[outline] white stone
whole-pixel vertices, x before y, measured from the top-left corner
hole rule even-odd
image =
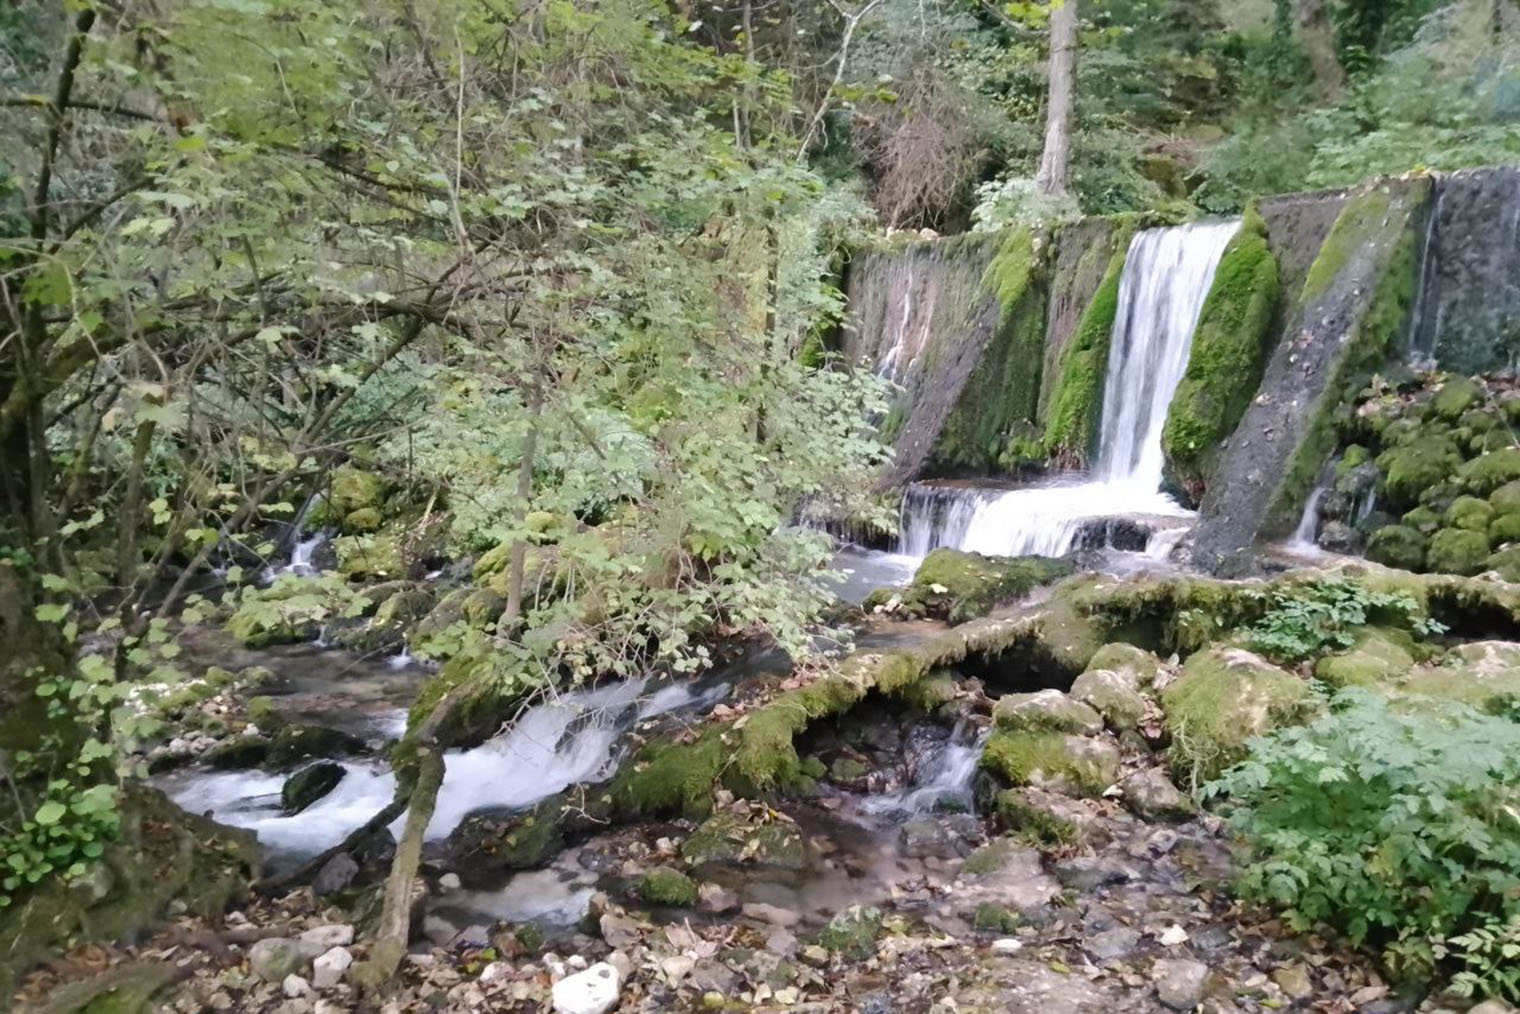
[[[460,890],[462,886],[461,878],[456,874],[451,872],[445,874],[438,879],[438,888],[441,893],[451,893]]]
[[[1189,940],[1189,933],[1178,925],[1174,924],[1162,932],[1159,937],[1159,942],[1165,946],[1177,946]]]
[[[493,961],[486,965],[482,970],[479,976],[479,981],[486,984],[509,979],[512,974],[512,968],[508,963],[501,961]]]
[[[1002,954],[1012,954],[1021,950],[1023,946],[1022,942],[1013,938],[1001,938],[994,941],[991,945],[991,949],[993,953]]]
[[[563,979],[552,986],[552,1001],[555,1014],[606,1014],[618,1005],[622,981],[617,969],[605,962],[600,962],[585,970]]]
[[[291,973],[285,977],[282,983],[282,991],[286,998],[295,998],[308,994],[311,990],[311,985],[305,978]]]
[[[584,956],[577,954],[567,958],[565,964],[570,970],[577,971],[582,971],[589,967],[589,962]]]
[[[353,941],[355,934],[354,926],[347,924],[327,924],[308,929],[299,935],[299,940],[327,948],[350,945]]]
[[[353,960],[351,953],[344,947],[336,946],[314,959],[312,980],[317,989],[327,989],[337,985],[342,979]]]

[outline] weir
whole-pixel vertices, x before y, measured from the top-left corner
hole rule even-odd
[[[1078,473],[1054,478],[1043,485],[1012,488],[916,483],[904,498],[898,552],[919,557],[940,546],[993,555],[1063,555],[1073,549],[1081,532],[1097,519],[1127,516],[1179,518],[1192,516],[1161,490],[1163,467],[1161,440],[1168,407],[1187,368],[1193,335],[1220,259],[1239,226],[1238,219],[1143,231],[1132,239],[1120,282],[1118,311],[1109,345],[1097,465],[1092,475]]]

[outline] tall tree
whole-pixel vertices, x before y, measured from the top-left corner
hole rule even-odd
[[[1054,0],[1051,16],[1049,62],[1049,85],[1044,148],[1036,178],[1039,189],[1050,196],[1066,194],[1068,181],[1074,96],[1075,53],[1077,41],[1078,0]]]

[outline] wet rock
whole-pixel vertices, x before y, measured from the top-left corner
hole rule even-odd
[[[616,1007],[619,1001],[623,978],[614,966],[606,962],[599,962],[580,972],[562,979],[553,986],[551,994],[554,1014],[604,1014]]]
[[[288,815],[298,814],[331,792],[343,780],[347,770],[339,763],[332,761],[319,761],[297,771],[286,780],[281,791],[282,810]]]
[[[1090,891],[1099,887],[1125,883],[1139,878],[1139,873],[1116,857],[1099,855],[1073,857],[1056,864],[1053,870],[1056,879],[1064,886],[1077,891]]]
[[[1108,670],[1090,670],[1077,677],[1071,688],[1071,697],[1090,707],[1100,715],[1108,727],[1116,731],[1133,730],[1140,726],[1148,711],[1146,699],[1119,673]]]
[[[962,858],[970,854],[977,845],[984,841],[986,836],[980,820],[968,814],[951,814],[939,816],[916,818],[905,824],[900,831],[904,854],[913,858],[932,857],[942,859]]]
[[[267,758],[268,766],[277,769],[289,768],[308,758],[332,759],[364,752],[367,747],[363,740],[336,729],[311,725],[291,725],[280,730],[271,742]]]
[[[351,885],[361,869],[356,861],[347,852],[340,852],[326,862],[313,880],[312,889],[316,895],[322,896],[342,891]]]
[[[804,868],[808,863],[808,850],[802,835],[795,825],[784,821],[761,821],[746,813],[720,812],[712,815],[689,836],[680,848],[681,856],[692,866],[714,863],[727,864],[752,861],[790,868]]]
[[[1105,962],[1120,960],[1128,957],[1135,952],[1141,942],[1141,933],[1129,927],[1117,926],[1089,938],[1084,945],[1084,950],[1093,961],[1100,964]]]
[[[1007,695],[998,701],[994,713],[998,727],[1012,731],[1043,732],[1065,732],[1086,735],[1095,734],[1103,730],[1103,718],[1091,707],[1057,690],[1047,689],[1035,693]]]
[[[328,948],[350,945],[356,936],[354,926],[350,924],[327,924],[303,931],[299,936],[300,940],[310,945]]]
[[[742,906],[741,913],[745,917],[776,926],[787,928],[797,925],[800,921],[800,915],[794,911],[763,903],[747,903]]]
[[[999,775],[1011,785],[1033,785],[1072,795],[1097,796],[1111,785],[1118,773],[1119,755],[1117,747],[1110,740],[1044,731],[1004,731],[996,732],[988,741],[983,758],[983,767]]]
[[[714,914],[721,914],[738,910],[740,903],[737,894],[716,883],[706,882],[698,887],[698,907],[702,911]]]
[[[304,971],[321,949],[294,939],[279,937],[269,937],[253,943],[248,952],[250,970],[261,979],[272,984],[281,984],[286,977]]]
[[[1156,987],[1158,999],[1173,1010],[1192,1011],[1203,999],[1209,975],[1209,967],[1201,962],[1188,959],[1162,959],[1155,962],[1152,972]]]
[[[615,912],[609,912],[599,916],[598,925],[601,936],[611,946],[619,949],[632,947],[642,941],[641,923],[631,917]]]
[[[243,770],[258,767],[265,762],[270,748],[270,741],[262,736],[243,735],[230,738],[214,746],[203,755],[203,761],[214,770]]]
[[[637,892],[640,898],[651,905],[673,907],[691,907],[698,899],[697,883],[683,873],[667,867],[657,867],[645,873],[639,882]]]
[[[1121,787],[1125,804],[1139,817],[1149,820],[1164,820],[1185,819],[1195,810],[1192,800],[1175,786],[1167,775],[1160,768],[1149,768],[1134,773],[1124,780]]]
[[[732,995],[741,983],[739,974],[723,962],[712,958],[699,960],[687,975],[687,983],[696,990],[705,994],[719,993],[720,998]]]
[[[312,983],[318,989],[330,989],[342,980],[353,960],[351,952],[345,947],[335,946],[318,956],[313,963]]]

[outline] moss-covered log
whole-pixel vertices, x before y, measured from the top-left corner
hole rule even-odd
[[[1163,435],[1163,448],[1171,475],[1194,503],[1202,499],[1222,444],[1233,432],[1257,390],[1263,373],[1280,295],[1277,260],[1267,243],[1266,224],[1254,207],[1248,208],[1241,228],[1224,251],[1194,334],[1187,370],[1171,402]]]

